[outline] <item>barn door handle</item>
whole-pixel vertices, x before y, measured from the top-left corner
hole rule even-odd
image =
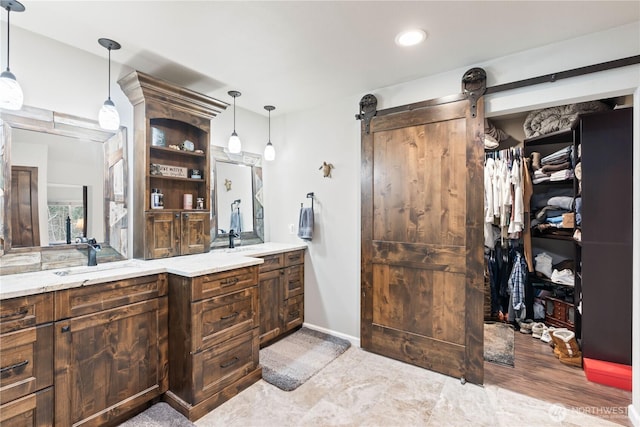
[[[0,369],[0,375],[4,376],[4,375],[10,371],[26,366],[29,362],[29,360],[24,360],[24,361],[14,364],[10,366],[4,367]]]
[[[27,313],[28,315],[28,307],[24,306],[26,307],[22,307],[16,312],[11,313],[7,314],[0,315],[0,319],[6,319],[14,317],[19,318],[26,316]]]
[[[222,368],[226,368],[231,366],[238,362],[240,359],[236,356],[237,357],[233,357],[230,361],[223,363],[220,364],[221,369]]]
[[[226,316],[221,317],[220,320],[227,320],[238,316],[240,312],[236,311],[231,314]]]

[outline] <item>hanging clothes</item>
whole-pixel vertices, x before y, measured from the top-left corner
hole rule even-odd
[[[509,290],[511,294],[512,304],[513,309],[520,311],[525,307],[525,286],[528,274],[526,264],[520,252],[516,250],[511,273],[508,282],[509,286]]]

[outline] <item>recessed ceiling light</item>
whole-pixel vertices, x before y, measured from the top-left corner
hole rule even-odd
[[[396,44],[403,46],[413,46],[418,44],[422,42],[427,39],[427,34],[424,30],[418,29],[412,29],[410,30],[404,31],[398,34],[395,39]]]

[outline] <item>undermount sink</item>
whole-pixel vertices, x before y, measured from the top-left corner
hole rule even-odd
[[[133,262],[123,263],[113,264],[109,263],[105,264],[100,264],[96,266],[72,267],[67,269],[61,270],[53,271],[53,274],[60,276],[69,276],[82,274],[86,274],[111,270],[118,269],[134,267],[138,267],[140,266]]]
[[[237,247],[233,248],[228,248],[224,249],[224,252],[227,253],[231,253],[242,252],[251,250],[251,248],[249,247]]]

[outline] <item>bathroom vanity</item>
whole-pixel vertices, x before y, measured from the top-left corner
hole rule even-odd
[[[218,250],[202,254],[153,261],[128,260],[88,267],[78,267],[2,276],[0,316],[0,366],[2,370],[0,402],[0,424],[5,425],[63,426],[74,425],[116,425],[144,408],[154,399],[162,398],[191,420],[197,419],[261,378],[259,363],[260,326],[263,322],[259,301],[262,296],[260,266],[268,262],[279,275],[290,278],[282,289],[282,308],[289,304],[299,313],[284,320],[290,329],[302,322],[302,304],[304,245],[267,243],[230,250]]]

